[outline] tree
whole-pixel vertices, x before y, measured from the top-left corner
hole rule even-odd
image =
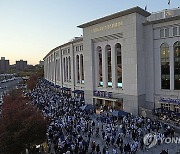
[[[33,90],[35,88],[38,78],[39,77],[35,74],[33,75],[31,75],[29,79],[27,81],[27,87],[29,90]]]
[[[39,69],[39,71],[31,75],[29,79],[27,81],[27,87],[29,90],[33,90],[35,87],[38,80],[39,79],[43,77],[44,76],[43,69]]]
[[[43,143],[44,142],[46,138],[46,134],[47,126],[48,125],[47,120],[43,117],[42,112],[37,110],[34,106],[29,103],[27,98],[23,97],[22,92],[18,90],[15,90],[8,95],[4,97],[4,100],[2,108],[2,115],[0,119],[0,153],[9,154],[19,154],[26,148],[34,145]]]

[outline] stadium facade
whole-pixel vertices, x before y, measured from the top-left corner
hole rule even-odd
[[[98,107],[104,105],[123,110],[135,114],[149,112],[156,108],[163,107],[176,112],[180,112],[180,9],[168,9],[154,13],[150,13],[139,7],[134,7],[87,23],[77,26],[83,29],[83,37],[77,37],[70,41],[51,50],[44,58],[44,65],[45,79],[61,87],[61,89],[76,93],[76,91],[83,91],[83,95],[85,99],[86,103],[93,104]]]

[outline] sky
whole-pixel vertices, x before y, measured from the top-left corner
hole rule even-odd
[[[114,13],[124,10],[137,6],[144,8],[147,4],[147,11],[152,12],[156,12],[165,9],[169,9],[168,0],[0,0],[0,57],[5,57],[10,60],[10,64],[14,64],[16,60],[21,60],[19,59],[27,60],[29,64],[38,64],[49,51],[58,46],[69,41],[74,37],[83,35],[82,29],[76,27],[79,25]],[[180,0],[171,0],[170,8],[176,8],[180,6]]]

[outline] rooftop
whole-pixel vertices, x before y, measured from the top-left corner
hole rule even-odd
[[[137,6],[123,11],[121,11],[117,13],[107,16],[91,21],[78,26],[80,28],[84,28],[100,23],[110,20],[114,19],[115,18],[116,18],[130,14],[134,13],[138,13],[146,17],[147,17],[151,14],[150,13],[141,8]]]
[[[153,12],[149,17],[148,15],[147,20],[144,24],[145,25],[151,24],[155,24],[165,22],[176,20],[179,20],[180,18],[180,9],[179,7],[177,8],[169,9],[165,9],[161,11],[155,12]]]
[[[168,18],[173,17],[180,16],[180,8],[176,8],[172,9],[165,9],[161,11],[155,12],[154,12],[149,16],[147,17],[147,21],[150,22],[156,20]]]
[[[68,42],[59,46],[56,47],[49,52],[43,59],[43,60],[47,57],[54,51],[66,46],[72,43],[75,43],[83,40],[83,36],[79,37],[75,37]]]

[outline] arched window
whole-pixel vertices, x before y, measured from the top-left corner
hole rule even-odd
[[[48,60],[48,80],[50,80],[50,57]]]
[[[103,81],[102,68],[102,50],[100,46],[97,47],[98,61],[98,65],[99,63],[98,68],[98,84],[99,86],[103,86]]]
[[[49,56],[48,63],[48,78],[50,81],[50,72],[51,74],[50,69],[50,58]]]
[[[53,58],[52,61],[52,81],[55,81],[55,68],[56,70],[55,61],[55,53],[53,53],[52,58]]]
[[[115,46],[116,58],[117,58],[116,61],[116,71],[117,79],[116,77],[117,81],[117,86],[118,88],[122,88],[122,61],[121,50],[121,46],[118,42]]]
[[[68,68],[69,62],[68,61],[68,57],[66,57],[66,78],[68,83],[69,79],[69,72],[68,74],[69,70]]]
[[[81,53],[80,57],[80,61],[81,69],[81,83],[84,83],[84,66],[83,59],[83,55]]]
[[[68,60],[69,58],[69,81],[71,81],[71,57],[69,56]]]
[[[108,87],[112,87],[112,74],[111,61],[111,46],[110,45],[106,45],[105,52],[106,50],[106,54],[107,60],[106,58],[107,66],[107,71],[108,79],[107,77],[108,81]]]
[[[79,60],[79,55],[76,56],[76,60],[77,72],[77,83],[80,83],[80,73]]]
[[[175,43],[174,44],[174,89],[176,90],[180,90],[180,41],[179,41]]]
[[[57,72],[58,76],[57,74],[57,80],[60,81],[60,59],[58,59],[58,61],[57,65],[58,65],[57,70],[58,74]]]
[[[64,71],[63,76],[64,74],[64,83],[66,80],[66,69],[65,62],[65,58],[63,58],[63,63]]]
[[[55,85],[57,81],[58,80],[57,77],[57,72],[58,74],[57,69],[58,65],[57,64],[57,59],[55,59],[54,63],[55,61],[55,73],[54,71],[55,75]]]
[[[161,88],[164,89],[170,89],[170,58],[169,49],[169,45],[167,43],[163,43],[160,48],[161,52]]]
[[[51,81],[53,81],[53,76],[54,78],[53,73],[53,67],[54,69],[53,64],[53,55],[51,55],[51,65],[50,63],[51,71],[50,69],[51,73]]]
[[[47,58],[47,68],[46,73],[46,77],[49,81],[48,75],[49,69],[49,58]]]

